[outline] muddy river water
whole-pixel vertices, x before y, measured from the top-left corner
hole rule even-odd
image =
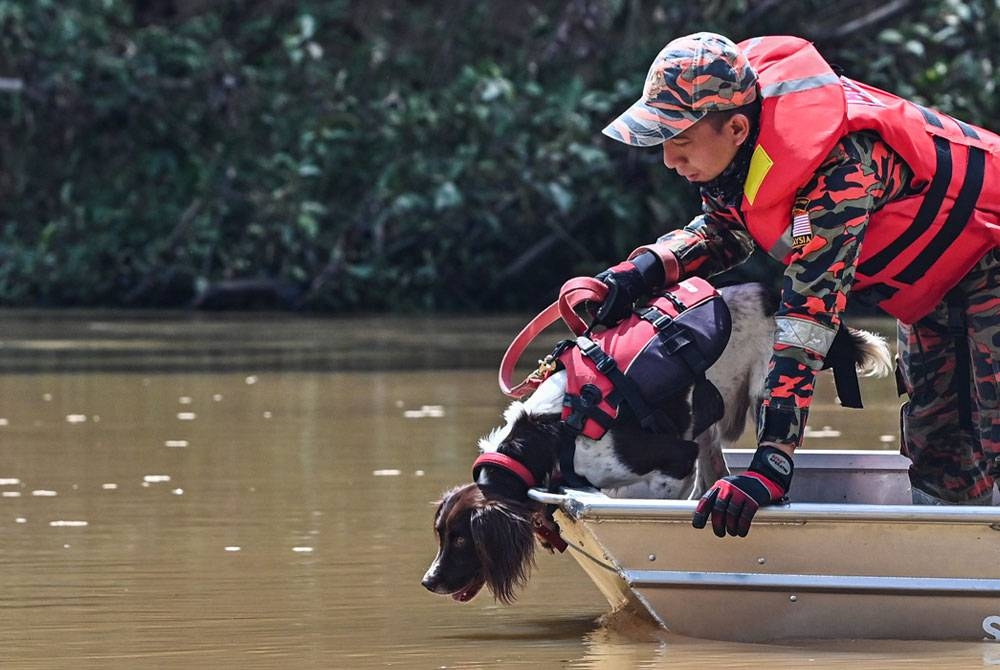
[[[629,621],[601,622],[607,604],[571,558],[541,554],[527,590],[514,606],[497,606],[485,592],[467,605],[427,593],[418,582],[435,549],[431,530],[432,502],[449,486],[467,480],[477,438],[496,424],[506,402],[497,390],[495,367],[508,339],[523,322],[517,317],[462,320],[334,319],[260,316],[3,312],[0,320],[0,668],[427,668],[962,668],[1000,666],[1000,645],[987,643],[809,641],[770,645],[735,644],[682,638]],[[823,380],[812,416],[811,448],[895,449],[897,400],[889,381],[863,382],[864,412],[835,407],[830,379]]]

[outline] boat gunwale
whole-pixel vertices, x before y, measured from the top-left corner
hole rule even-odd
[[[755,522],[798,525],[815,521],[841,522],[959,524],[984,524],[1000,532],[1000,506],[979,506],[951,505],[943,506],[900,504],[790,502],[786,504],[763,507],[755,515]],[[535,501],[560,507],[574,519],[615,520],[637,520],[689,522],[698,501],[636,498],[612,498],[596,489],[562,489],[559,493],[537,488],[529,490],[529,496]],[[858,470],[870,476],[893,475],[905,476],[910,460],[896,452],[879,450],[806,450],[796,455],[797,470],[826,471]],[[745,468],[754,452],[749,449],[728,449],[724,452],[728,466],[737,471]]]
[[[947,506],[891,505],[840,503],[790,503],[761,508],[755,516],[755,522],[796,524],[819,521],[829,521],[915,523],[984,524],[1000,532],[1000,508],[993,506]],[[599,492],[564,489],[562,493],[554,493],[540,489],[530,489],[529,496],[535,501],[560,507],[575,519],[683,521],[689,522],[697,504],[695,500],[669,500],[626,498],[611,498]]]

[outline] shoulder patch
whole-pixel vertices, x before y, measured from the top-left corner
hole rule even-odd
[[[791,226],[792,248],[797,249],[802,248],[810,242],[813,236],[808,211],[808,197],[800,196],[796,198],[792,211],[792,221]]]

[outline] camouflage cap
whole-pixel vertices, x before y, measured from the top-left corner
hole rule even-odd
[[[756,75],[742,51],[728,38],[715,33],[700,32],[673,40],[662,49],[649,69],[641,98],[603,130],[604,135],[633,146],[652,146],[660,144],[685,130],[710,112],[732,109],[752,102],[756,97]]]

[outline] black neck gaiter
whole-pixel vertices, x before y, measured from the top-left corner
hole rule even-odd
[[[720,175],[710,181],[700,184],[701,191],[711,199],[722,203],[728,206],[736,206],[740,201],[753,153],[759,133],[759,118],[760,106],[758,101],[747,113],[751,123],[751,129],[747,138],[738,150],[733,160]]]

